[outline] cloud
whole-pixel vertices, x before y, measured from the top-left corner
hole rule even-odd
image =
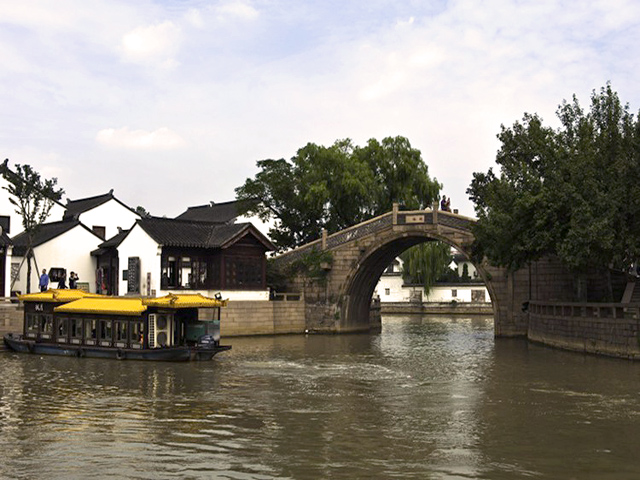
[[[219,15],[226,17],[233,17],[248,20],[252,20],[258,17],[259,15],[258,11],[254,8],[246,3],[242,2],[229,2],[220,6],[216,9]]]
[[[185,141],[177,134],[166,127],[160,128],[152,132],[141,130],[131,130],[127,127],[117,129],[111,128],[100,130],[95,139],[100,143],[109,147],[125,149],[144,150],[165,150],[179,148],[185,145]]]
[[[124,56],[126,60],[136,63],[157,63],[165,67],[171,67],[177,65],[174,57],[178,50],[181,38],[181,32],[180,28],[170,21],[166,21],[156,25],[138,27],[123,36],[122,41],[122,47]]]

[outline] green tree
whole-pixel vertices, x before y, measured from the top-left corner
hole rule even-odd
[[[498,137],[502,144],[496,159],[501,174],[476,172],[468,192],[475,204],[477,216],[475,256],[485,256],[493,263],[515,270],[545,255],[556,255],[579,276],[595,270],[609,276],[610,267],[625,269],[640,253],[640,196],[637,187],[640,183],[640,125],[608,84],[598,92],[592,91],[590,110],[585,112],[574,95],[571,102],[562,102],[557,111],[561,126],[555,130],[545,126],[537,115],[525,115],[522,122],[517,122],[510,128],[503,127]]]
[[[418,150],[411,148],[409,141],[402,137],[387,137],[380,142],[371,139],[365,147],[354,146],[350,140],[337,140],[330,148],[310,143],[300,149],[290,161],[269,159],[256,162],[260,172],[236,189],[237,199],[243,201],[244,213],[254,214],[264,221],[273,221],[274,226],[270,231],[270,236],[276,246],[282,249],[290,248],[318,239],[323,228],[332,233],[391,210],[393,202],[397,202],[409,208],[426,208],[437,198],[440,185],[429,177],[427,168]]]
[[[31,273],[31,263],[34,257],[33,250],[33,239],[41,224],[45,222],[55,202],[60,200],[65,191],[57,186],[57,178],[43,179],[30,165],[15,165],[15,172],[8,168],[8,159],[6,159],[0,168],[1,173],[8,183],[4,188],[10,195],[9,200],[15,207],[15,211],[21,216],[23,229],[27,237],[27,250],[25,256],[27,263],[27,293],[30,293]]]
[[[138,205],[135,209],[134,211],[143,218],[149,217],[151,216],[150,212],[146,210],[143,206]]]
[[[411,283],[423,285],[424,293],[428,294],[435,282],[446,273],[452,260],[451,249],[449,245],[438,241],[429,241],[414,246],[408,249],[399,256],[403,262],[403,278]]]

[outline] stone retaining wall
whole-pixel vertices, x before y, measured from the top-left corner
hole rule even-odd
[[[228,306],[222,309],[221,318],[221,335],[223,339],[227,337],[247,335],[264,335],[302,333],[306,330],[305,319],[305,301],[241,301],[229,302]]]
[[[415,303],[406,302],[381,302],[381,314],[439,314],[462,315],[472,315],[476,314],[485,315],[494,315],[492,303],[450,302],[437,303],[433,302]]]
[[[632,359],[640,359],[640,304],[558,303],[531,302],[529,306],[529,319],[528,340],[555,347],[576,351]]]
[[[21,333],[23,328],[23,310],[18,308],[18,304],[0,304],[0,338],[9,333]],[[4,344],[0,339],[0,348],[3,348]]]

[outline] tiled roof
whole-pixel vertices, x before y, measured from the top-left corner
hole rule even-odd
[[[175,219],[221,223],[229,223],[236,219],[239,215],[241,203],[240,201],[229,201],[231,202],[217,203],[212,202],[206,205],[189,207],[186,211],[177,217]]]
[[[115,248],[119,246],[120,244],[126,237],[130,230],[120,230],[119,233],[99,245],[98,249],[91,252],[91,256],[98,256],[102,255],[106,253],[110,250]]]
[[[272,243],[254,227],[250,223],[232,224],[222,224],[153,217],[149,217],[138,220],[137,224],[160,245],[180,247],[211,248],[223,248],[233,243],[238,239],[248,233],[255,237],[269,250],[275,249]]]
[[[0,247],[5,247],[13,244],[9,236],[3,231],[0,235]]]
[[[107,193],[102,195],[75,200],[67,200],[66,210],[63,219],[72,219],[76,218],[83,213],[99,206],[111,200],[114,200],[129,210],[134,211],[129,207],[113,196],[113,190],[111,190]]]
[[[46,223],[39,226],[34,236],[32,246],[35,247],[47,242],[72,229],[79,225],[86,229],[78,220],[64,220],[56,222]],[[13,254],[17,256],[23,256],[26,252],[28,244],[28,237],[26,232],[21,232],[12,239],[14,245]]]

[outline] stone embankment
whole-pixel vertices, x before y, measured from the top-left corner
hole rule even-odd
[[[409,302],[385,302],[381,304],[381,310],[382,314],[432,314],[455,315],[493,315],[493,307],[491,303],[463,302],[427,302],[423,303]]]
[[[628,304],[540,302],[532,301],[528,307],[529,317],[528,340],[554,347],[586,353],[631,359],[640,359],[640,304]]]

